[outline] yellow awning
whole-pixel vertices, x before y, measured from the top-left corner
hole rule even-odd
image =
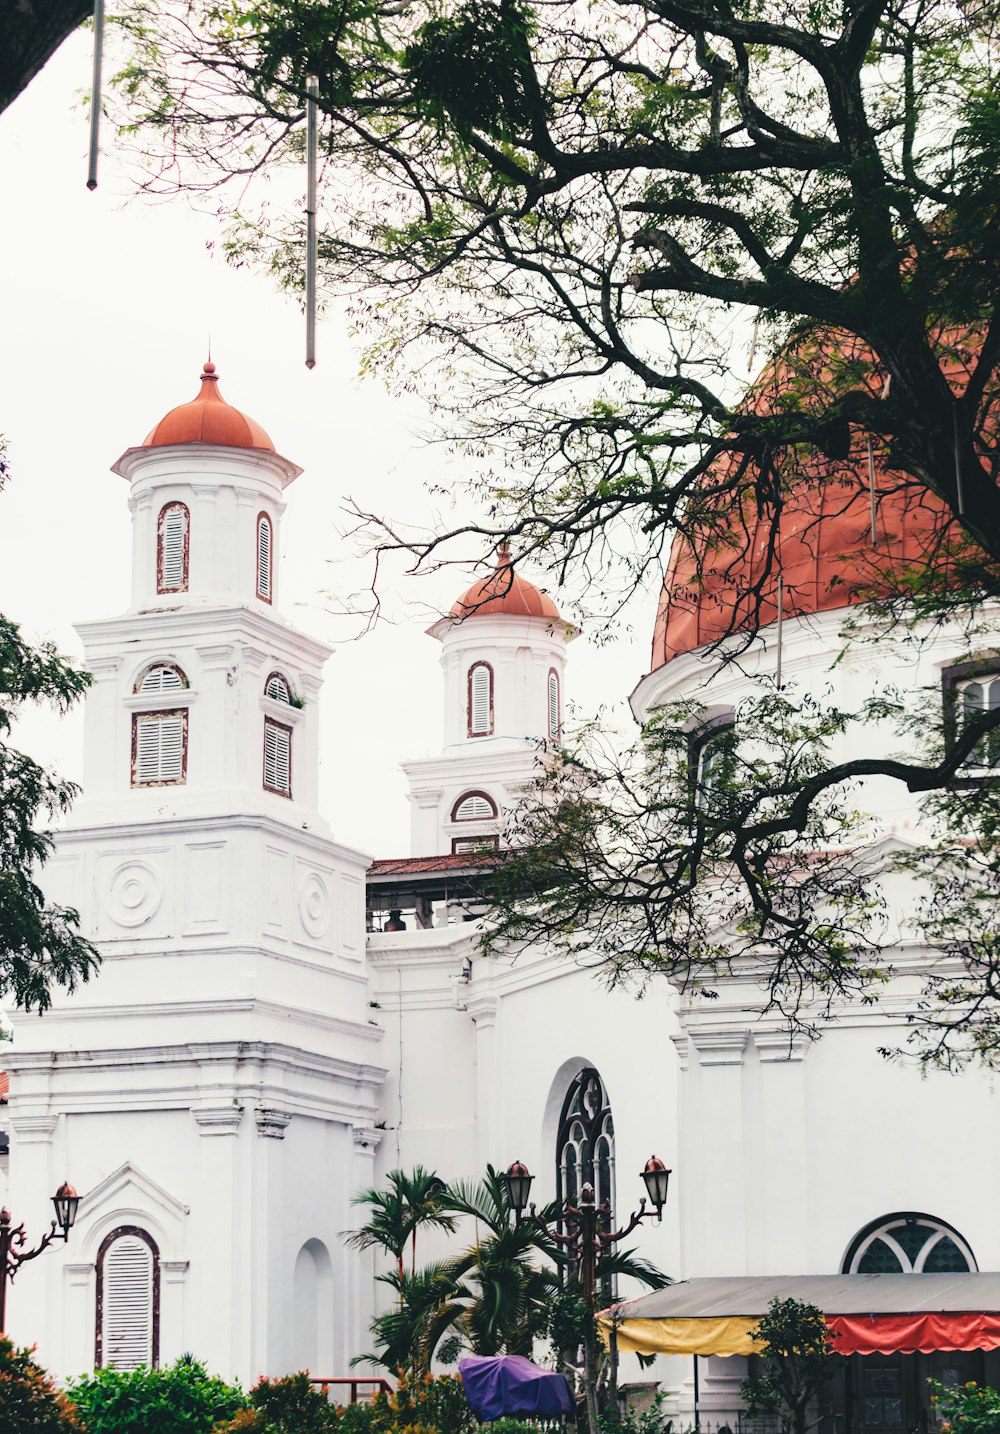
[[[759,1349],[751,1337],[759,1322],[759,1317],[732,1316],[716,1318],[627,1318],[617,1322],[617,1343],[620,1351],[647,1354],[682,1355],[749,1355]],[[599,1315],[598,1322],[602,1339],[607,1343],[613,1323],[607,1315]]]

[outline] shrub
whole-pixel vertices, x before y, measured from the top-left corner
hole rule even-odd
[[[372,1400],[369,1428],[372,1434],[394,1434],[401,1429],[418,1430],[433,1430],[440,1434],[473,1434],[479,1427],[469,1405],[462,1382],[458,1377],[449,1375],[435,1377],[427,1375],[415,1380],[401,1373],[396,1390],[390,1393],[379,1391]]]
[[[249,1405],[229,1420],[216,1426],[215,1434],[323,1434],[337,1429],[340,1411],[321,1393],[311,1386],[308,1373],[300,1372],[280,1379],[261,1378],[249,1394]]]
[[[936,1413],[941,1420],[940,1429],[947,1434],[1000,1434],[1000,1392],[993,1388],[973,1382],[952,1386],[944,1386],[935,1380],[930,1380],[931,1397]]]
[[[0,1429],[6,1434],[66,1434],[78,1428],[73,1412],[65,1396],[56,1390],[48,1375],[33,1359],[34,1349],[18,1349],[4,1336],[0,1335]]]
[[[185,1354],[173,1365],[158,1371],[144,1367],[132,1371],[102,1369],[69,1384],[69,1397],[86,1434],[143,1434],[155,1430],[157,1434],[208,1434],[220,1420],[231,1418],[247,1402],[242,1390],[208,1374],[202,1364]]]

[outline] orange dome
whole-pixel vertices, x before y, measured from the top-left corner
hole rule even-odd
[[[253,420],[226,402],[220,393],[214,363],[207,361],[201,375],[201,389],[195,399],[168,412],[145,438],[142,447],[168,446],[195,443],[264,450],[274,452],[274,445],[265,430]]]
[[[735,473],[736,457],[721,457],[707,476],[722,485],[726,519],[713,533],[677,532],[672,545],[654,631],[651,669],[655,670],[678,655],[776,621],[778,576],[783,579],[782,610],[785,618],[825,612],[905,590],[907,572],[932,557],[935,567],[946,575],[969,550],[969,543],[944,503],[912,477],[890,468],[880,439],[873,439],[874,484],[870,484],[868,434],[852,426],[847,457],[835,459],[815,451],[802,460],[793,449],[785,462],[799,465],[790,485],[786,478],[777,524],[771,512],[760,513],[752,471],[730,491],[724,488],[727,472]],[[783,395],[792,381],[801,383],[805,369],[795,370],[796,361],[806,359],[810,378],[821,388],[832,370],[821,344],[806,355],[783,354],[756,383],[748,403],[759,413],[781,411]],[[857,339],[835,335],[839,359],[872,358]],[[954,365],[950,377],[956,391],[963,389],[967,376]],[[874,490],[876,542],[872,542],[872,486]]]
[[[450,609],[449,618],[460,619],[499,614],[516,617],[539,617],[554,622],[561,621],[557,607],[549,596],[516,573],[511,563],[509,549],[503,545],[498,551],[497,564],[493,572],[470,587]]]

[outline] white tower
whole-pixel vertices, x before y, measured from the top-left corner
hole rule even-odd
[[[500,549],[494,570],[464,593],[445,616],[427,631],[442,643],[441,663],[444,673],[444,745],[440,756],[405,763],[412,807],[412,853],[417,856],[457,853],[501,841],[504,815],[532,779],[543,750],[560,740],[565,699],[564,680],[567,645],[579,630],[561,618],[552,599],[514,571],[507,549]]]
[[[17,1013],[11,1054],[11,1205],[21,1219],[39,1218],[65,1170],[84,1198],[67,1250],[26,1267],[9,1306],[10,1329],[62,1376],[110,1363],[167,1362],[189,1348],[221,1374],[246,1379],[309,1365],[318,1375],[342,1372],[365,1338],[372,1294],[359,1261],[342,1247],[353,1192],[370,1183],[379,1090],[378,1030],[368,1018],[364,963],[364,856],[334,843],[317,809],[317,703],[328,648],[294,629],[276,610],[282,492],[301,470],[277,453],[264,430],[222,400],[213,366],[206,364],[198,397],[170,413],[114,466],[129,484],[134,536],[133,597],[125,615],[80,627],[94,684],[87,699],[85,790],[45,875],[49,897],[80,910],[83,930],[97,942],[104,960],[98,977],[39,1017]]]

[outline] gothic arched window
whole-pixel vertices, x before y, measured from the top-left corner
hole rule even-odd
[[[566,1094],[558,1127],[556,1145],[556,1197],[575,1205],[584,1186],[589,1185],[594,1189],[596,1203],[600,1205],[607,1201],[613,1212],[615,1200],[614,1164],[615,1160],[614,1129],[610,1106],[599,1072],[593,1068],[584,1068],[575,1078]]]
[[[843,1263],[843,1272],[852,1274],[903,1273],[946,1273],[975,1272],[978,1268],[973,1252],[961,1235],[950,1225],[934,1217],[914,1212],[902,1212],[881,1218],[865,1227],[852,1242]]]
[[[160,1259],[156,1243],[145,1230],[134,1226],[121,1226],[110,1233],[100,1245],[97,1261],[95,1367],[132,1370],[142,1366],[157,1368],[159,1356]]]
[[[172,502],[165,505],[159,515],[157,527],[157,594],[187,592],[189,583],[189,511],[184,503]]]

